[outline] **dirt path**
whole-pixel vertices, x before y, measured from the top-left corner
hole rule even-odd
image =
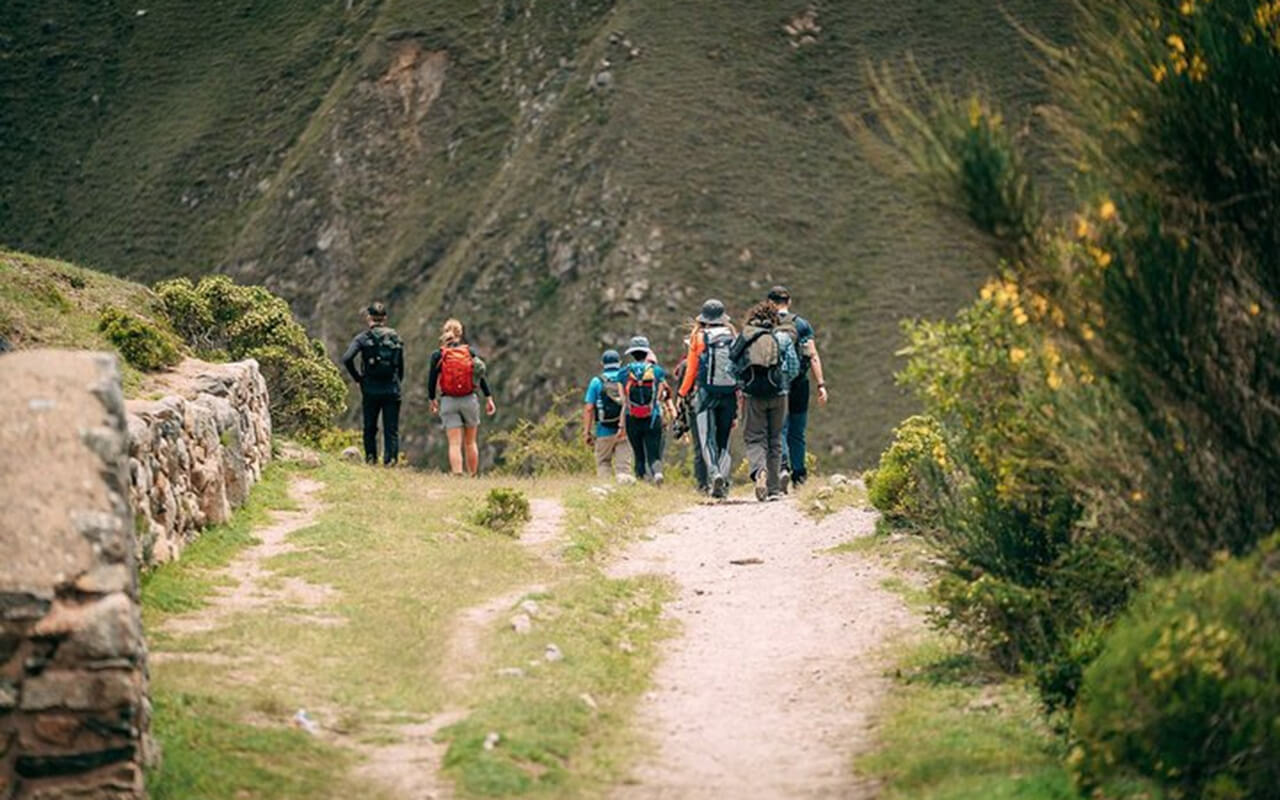
[[[331,587],[311,583],[297,578],[277,576],[264,566],[269,559],[297,549],[286,540],[293,533],[314,524],[323,505],[316,494],[324,488],[324,484],[306,477],[295,477],[289,485],[289,493],[298,510],[273,512],[272,523],[266,528],[254,531],[260,542],[245,550],[220,573],[230,580],[227,585],[218,588],[207,604],[195,611],[167,619],[160,628],[166,632],[180,635],[207,632],[218,628],[229,615],[239,612],[268,609],[296,609],[293,613],[313,624],[342,624],[345,619],[318,612],[335,594]]]
[[[882,644],[917,624],[898,596],[879,586],[888,570],[854,554],[829,554],[827,549],[874,529],[874,514],[848,510],[818,525],[789,502],[763,505],[754,502],[698,506],[661,522],[652,539],[632,546],[614,568],[619,577],[655,572],[673,577],[680,588],[668,611],[682,624],[682,633],[670,645],[640,712],[639,727],[659,744],[653,759],[635,770],[631,780],[609,795],[624,800],[651,798],[860,798],[873,796],[874,787],[853,774],[851,757],[868,746],[873,713],[888,684],[882,674]],[[760,563],[732,564],[756,558]]]

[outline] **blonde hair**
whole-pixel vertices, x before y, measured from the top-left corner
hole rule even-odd
[[[442,347],[461,342],[464,338],[465,332],[464,326],[462,322],[454,318],[450,318],[443,323],[439,340]]]

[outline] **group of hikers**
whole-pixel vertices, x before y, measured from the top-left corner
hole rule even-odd
[[[820,404],[827,402],[827,391],[812,325],[790,311],[791,295],[785,287],[776,286],[746,314],[739,332],[720,300],[708,299],[703,305],[685,342],[686,354],[670,373],[661,365],[646,336],[633,336],[623,354],[609,349],[601,357],[602,371],[590,381],[583,399],[583,438],[594,451],[599,476],[664,482],[662,463],[668,426],[676,439],[691,435],[694,453],[694,472],[699,490],[715,498],[727,498],[731,480],[730,434],[741,418],[750,476],[758,500],[776,499],[806,480],[806,438],[809,404],[814,383]],[[477,475],[479,464],[477,436],[483,395],[485,412],[493,416],[497,409],[487,380],[485,363],[467,342],[463,323],[451,318],[442,325],[438,349],[431,354],[427,388],[432,414],[438,414],[446,432],[451,473]],[[376,301],[367,308],[367,328],[353,339],[341,361],[362,392],[364,459],[377,464],[379,422],[382,430],[382,463],[390,465],[399,460],[399,418],[405,361],[403,339],[388,323],[385,304]]]
[[[583,437],[594,450],[599,477],[632,475],[635,479],[663,483],[664,428],[669,424],[676,439],[690,433],[694,452],[694,474],[700,491],[718,499],[727,497],[731,481],[730,435],[741,417],[750,477],[758,501],[777,499],[806,480],[806,438],[811,381],[816,382],[819,402],[825,404],[828,396],[812,325],[790,312],[791,294],[784,286],[774,286],[764,300],[747,311],[741,332],[735,328],[721,300],[709,299],[703,305],[685,342],[686,354],[670,374],[671,383],[645,336],[634,336],[623,354],[608,349],[601,356],[602,372],[591,380],[584,397]]]

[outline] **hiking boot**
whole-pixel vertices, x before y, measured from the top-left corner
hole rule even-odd
[[[711,497],[718,499],[724,499],[727,495],[728,483],[724,477],[717,476],[713,479],[711,491]]]
[[[786,470],[782,470],[779,477],[780,494],[784,495],[788,494],[790,490],[791,480],[790,472]]]
[[[653,482],[655,486],[661,486],[664,481],[664,476],[662,472],[655,472],[653,475]]]
[[[757,500],[763,502],[767,500],[768,496],[767,474],[765,470],[759,470],[754,477],[754,489]]]

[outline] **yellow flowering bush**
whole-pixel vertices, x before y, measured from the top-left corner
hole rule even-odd
[[[928,483],[936,475],[944,474],[948,468],[948,455],[938,422],[930,416],[917,415],[904,420],[895,430],[893,443],[881,456],[877,467],[869,472],[865,479],[870,502],[891,521],[901,525],[922,528],[935,524],[937,511],[936,504],[932,499],[935,491]]]
[[[1209,573],[1183,573],[1147,589],[1104,641],[1103,651],[1086,673],[1072,727],[1075,743],[1069,763],[1081,786],[1109,797],[1123,796],[1112,787],[1122,779],[1136,777],[1163,789],[1168,796],[1204,800],[1280,797],[1280,538],[1273,538],[1251,557],[1228,561]]]

